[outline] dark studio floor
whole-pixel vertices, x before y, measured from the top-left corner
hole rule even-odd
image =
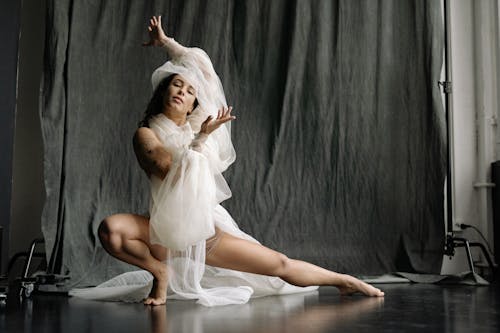
[[[21,301],[14,297],[9,298],[6,305],[0,307],[0,332],[193,332],[197,333],[210,332],[427,332],[500,332],[500,289],[498,285],[480,286],[413,284],[386,284],[378,286],[386,292],[385,298],[381,299],[359,296],[341,297],[334,287],[321,287],[318,292],[284,296],[274,296],[251,300],[248,304],[242,305],[207,308],[190,301],[170,301],[167,306],[151,307],[140,304],[108,303],[82,300],[61,295],[35,294],[29,299]]]

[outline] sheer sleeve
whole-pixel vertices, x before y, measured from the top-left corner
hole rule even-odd
[[[196,134],[190,145],[190,148],[199,152],[201,152],[204,150],[205,146],[205,142],[207,139],[209,135],[204,133],[203,133],[200,132]]]
[[[189,49],[186,47],[177,42],[174,38],[168,37],[166,39],[161,42],[163,42],[163,46],[162,46],[166,51],[169,57],[173,59],[182,57],[183,56],[187,53]]]
[[[192,141],[190,145],[191,149],[200,153],[205,157],[209,165],[210,171],[215,183],[215,195],[217,204],[231,197],[232,194],[228,184],[222,174],[226,169],[228,164],[219,146],[219,141],[213,136],[218,130],[209,135],[201,133],[198,133]]]

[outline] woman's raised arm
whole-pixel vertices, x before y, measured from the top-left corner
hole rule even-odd
[[[181,56],[187,52],[187,48],[180,44],[172,38],[166,36],[162,28],[161,16],[153,16],[150,20],[149,24],[148,29],[150,40],[147,42],[143,43],[143,46],[160,46],[165,48],[170,58],[177,58]]]

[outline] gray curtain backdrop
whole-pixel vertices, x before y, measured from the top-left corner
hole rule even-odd
[[[236,162],[225,174],[234,196],[224,204],[241,228],[269,246],[295,258],[301,258],[334,270],[356,274],[376,274],[399,270],[436,273],[440,270],[444,235],[443,190],[445,171],[445,130],[444,115],[437,83],[442,65],[442,23],[440,1],[354,1],[348,0],[302,1],[298,0],[206,1],[53,1],[48,1],[44,82],[41,113],[45,150],[45,180],[47,197],[42,221],[48,255],[54,252],[52,266],[71,275],[73,285],[95,284],[132,267],[119,262],[105,253],[95,235],[99,222],[108,215],[122,212],[145,214],[149,203],[148,181],[135,160],[131,139],[151,95],[150,74],[167,59],[162,49],[141,47],[140,43],[147,40],[147,21],[151,15],[162,14],[166,33],[187,46],[197,46],[207,50],[223,82],[229,104],[234,105],[233,140],[238,156]]]

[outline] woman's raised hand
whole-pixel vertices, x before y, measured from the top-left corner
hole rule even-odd
[[[216,119],[212,120],[213,116],[210,116],[203,122],[201,126],[200,133],[209,134],[211,133],[218,128],[223,124],[229,121],[236,119],[236,117],[231,115],[232,107],[230,106],[227,108],[223,107],[219,109],[218,114]]]
[[[161,42],[167,38],[162,28],[161,20],[161,16],[153,16],[150,20],[150,22],[148,28],[149,35],[150,39],[149,42],[146,42],[141,45],[145,46],[159,46],[163,45],[163,42]]]

